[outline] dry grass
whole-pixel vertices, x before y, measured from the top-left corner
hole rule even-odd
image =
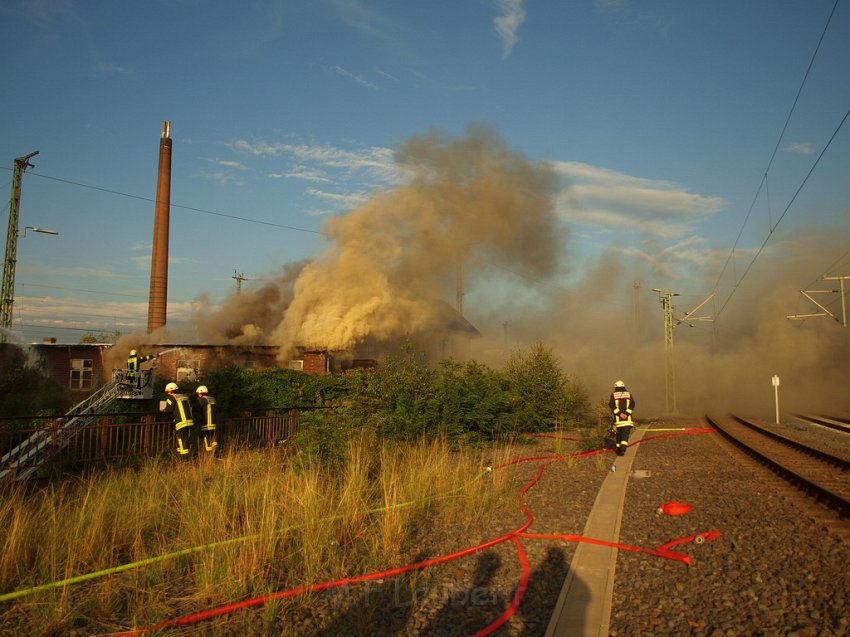
[[[397,566],[417,528],[472,522],[503,496],[508,486],[504,472],[484,473],[480,452],[460,453],[437,441],[408,446],[379,442],[364,435],[351,439],[343,468],[335,472],[306,462],[293,463],[280,451],[231,451],[214,460],[180,464],[167,460],[152,461],[136,470],[119,470],[47,488],[35,494],[20,488],[9,489],[0,502],[0,596],[32,587],[44,588],[0,603],[0,632],[42,634],[75,630],[85,634],[151,625],[163,619],[306,584]],[[53,583],[136,562],[145,562],[132,568],[60,586]],[[492,449],[488,455],[493,466],[509,458],[510,449]]]

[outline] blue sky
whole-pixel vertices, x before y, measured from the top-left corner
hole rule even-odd
[[[437,0],[417,3],[382,0],[293,0],[280,2],[7,0],[0,5],[0,41],[5,89],[0,96],[0,195],[6,220],[13,159],[38,150],[24,179],[20,225],[56,229],[59,237],[29,233],[19,240],[14,324],[26,342],[52,335],[71,342],[86,333],[118,329],[125,333],[145,329],[159,138],[163,120],[170,120],[173,148],[169,322],[185,320],[194,300],[203,295],[216,307],[235,291],[234,273],[245,273],[245,291],[276,275],[287,262],[316,258],[327,246],[322,224],[365,205],[376,192],[394,189],[403,181],[392,151],[411,137],[435,131],[460,138],[475,124],[490,127],[509,150],[550,167],[558,178],[555,211],[569,234],[563,245],[564,265],[550,282],[584,285],[608,256],[623,265],[619,305],[630,306],[633,280],[652,298],[651,288],[674,288],[698,300],[714,290],[724,309],[738,303],[737,279],[764,246],[751,271],[802,233],[823,232],[834,240],[809,267],[782,281],[793,299],[820,274],[850,274],[847,256],[850,132],[842,122],[850,106],[850,4],[847,0],[682,2],[658,1]],[[467,315],[483,321],[489,295],[508,295],[509,283],[468,288]],[[527,281],[518,295],[534,306]]]

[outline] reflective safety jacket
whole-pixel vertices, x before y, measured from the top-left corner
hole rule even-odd
[[[128,356],[127,363],[127,368],[129,372],[139,372],[140,364],[149,360],[151,360],[156,357],[152,355],[139,356],[139,355]]]
[[[176,430],[194,425],[191,407],[188,397],[182,394],[166,394],[164,411],[170,412],[174,421]]]
[[[614,417],[614,421],[615,426],[633,426],[632,414],[635,407],[635,400],[626,388],[617,388],[611,394],[609,400],[609,406]]]
[[[217,410],[215,398],[208,395],[203,395],[194,397],[192,404],[192,411],[195,423],[203,431],[214,431],[216,427],[216,414]]]

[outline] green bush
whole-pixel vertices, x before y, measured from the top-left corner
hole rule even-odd
[[[509,384],[510,401],[516,430],[533,433],[549,431],[557,427],[566,428],[572,424],[586,407],[587,401],[585,393],[575,381],[565,375],[553,353],[538,341],[527,354],[520,351],[512,353],[504,372]]]
[[[451,360],[441,362],[442,367],[437,397],[440,408],[440,432],[450,440],[462,439],[468,442],[478,442],[500,438],[512,433],[515,420],[511,417],[509,396],[507,392],[507,383],[502,375],[483,364],[473,361],[462,363]]]
[[[367,416],[367,421],[381,437],[402,440],[415,440],[434,435],[437,431],[439,408],[437,397],[436,372],[427,366],[424,354],[415,350],[411,344],[406,343],[399,354],[388,356],[380,369],[361,378],[365,381],[361,386],[364,394],[358,397],[352,396],[352,400],[363,400],[362,409]]]
[[[345,456],[352,430],[334,409],[313,409],[300,412],[300,419],[298,428],[292,442],[299,453],[298,461],[310,466],[320,465],[330,469],[339,468],[344,465]]]
[[[0,375],[0,417],[12,417],[32,415],[40,415],[51,416],[64,413],[71,402],[70,392],[44,374],[41,368],[26,365],[22,360],[10,362]]]
[[[205,374],[201,380],[181,388],[184,393],[192,393],[199,383],[206,385],[216,400],[220,410],[227,414],[236,414],[249,409],[320,407],[340,403],[351,395],[352,380],[346,375],[312,375],[284,368],[276,368],[260,371],[246,370],[236,366],[230,366],[225,368]]]

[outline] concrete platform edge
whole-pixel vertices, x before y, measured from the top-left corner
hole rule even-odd
[[[579,543],[546,630],[545,637],[607,637],[610,623],[617,549],[593,544]],[[582,536],[614,543],[618,543],[627,482],[632,469],[634,457],[639,447],[636,443],[642,439],[644,431],[636,427],[630,439],[630,448],[623,458],[611,453],[612,463],[616,465],[616,472],[610,472],[603,482],[585,526]]]

